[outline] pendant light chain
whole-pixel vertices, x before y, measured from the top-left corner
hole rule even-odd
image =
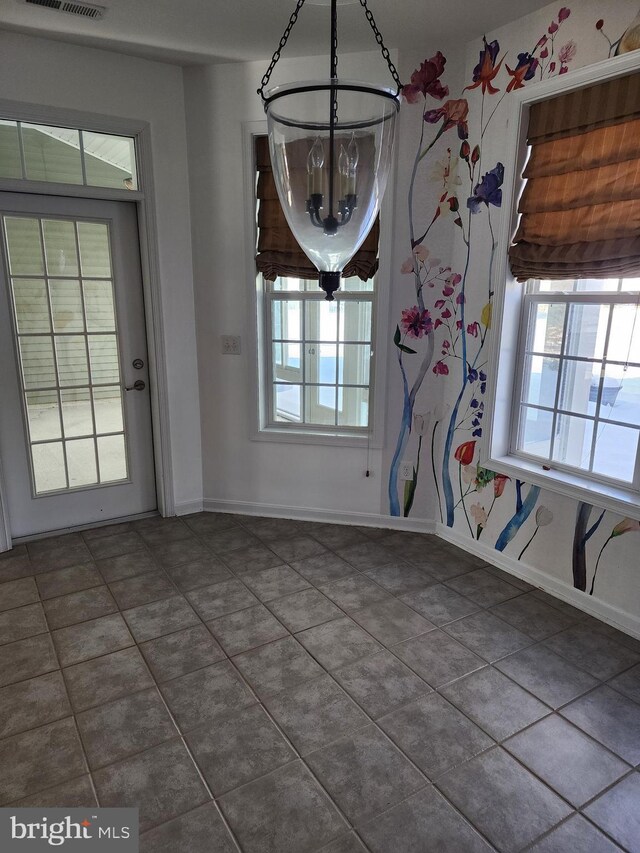
[[[273,54],[270,64],[261,81],[261,85],[257,92],[264,100],[264,88],[268,85],[270,78],[275,66],[280,58],[281,53],[287,42],[291,31],[297,20],[299,13],[306,0],[297,0],[296,6],[290,17],[289,21],[281,38],[277,49]]]
[[[403,87],[396,68],[391,59],[389,50],[385,45],[381,34],[377,26],[373,15],[369,9],[367,4],[367,0],[358,0],[365,12],[365,15],[374,33],[376,41],[380,47],[383,58],[386,60],[389,70],[397,87],[397,93],[398,95]]]

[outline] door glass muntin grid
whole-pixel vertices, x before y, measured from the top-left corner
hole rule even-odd
[[[640,278],[585,281],[533,281],[528,283],[523,308],[523,332],[514,409],[513,453],[558,469],[585,474],[593,479],[640,490]],[[554,320],[550,334],[548,320],[553,315]],[[624,323],[622,314],[623,310],[628,315]],[[610,434],[602,441],[606,428]]]
[[[308,427],[322,429],[338,428],[342,431],[358,433],[368,429],[371,406],[370,397],[373,315],[373,280],[363,282],[355,278],[346,280],[334,303],[328,303],[318,291],[317,282],[278,277],[274,282],[263,281],[266,298],[266,324],[268,344],[270,348],[267,374],[269,423],[281,427]]]
[[[17,352],[22,402],[33,496],[38,497],[129,482],[129,452],[123,399],[111,246],[112,236],[109,220],[44,215],[40,216],[5,212],[2,216],[2,235],[10,293],[15,348]],[[74,230],[73,258],[69,259],[77,277],[70,280],[67,263],[53,267],[47,255],[46,233],[68,224]],[[32,239],[37,232],[38,245],[32,248],[32,268],[39,268],[39,274],[19,274],[14,261],[18,256],[18,271],[26,267],[20,264],[20,251],[12,251],[11,223],[24,224]],[[37,282],[40,313],[34,323],[25,324],[17,295],[22,281]],[[56,315],[55,292],[61,282],[77,282],[82,325],[79,329],[77,310]],[[102,329],[90,327],[85,285],[99,285],[110,309],[102,316]],[[45,350],[47,371],[44,378],[25,374],[24,344]],[[80,257],[87,252],[87,240],[80,235],[83,228],[101,232],[98,275]],[[107,341],[113,362],[107,377],[96,376],[96,343]],[[47,427],[36,423],[38,395],[42,406],[49,406],[49,435],[45,435]],[[110,417],[105,418],[106,395],[110,395]]]

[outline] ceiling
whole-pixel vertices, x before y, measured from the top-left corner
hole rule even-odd
[[[183,64],[269,58],[276,47],[295,4],[295,0],[91,0],[107,8],[101,20],[92,20],[29,4],[22,0],[0,0],[0,28]],[[370,6],[388,47],[429,52],[437,44],[462,43],[547,5],[549,0],[402,0],[370,0]],[[329,18],[327,6],[311,4],[314,0],[307,0],[285,50],[285,56],[321,55],[327,52]],[[376,49],[376,44],[359,3],[339,1],[339,50],[346,52]]]

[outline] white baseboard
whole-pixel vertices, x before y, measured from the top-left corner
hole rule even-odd
[[[438,522],[435,532],[440,537],[495,566],[539,588],[612,626],[640,639],[640,617],[594,598],[566,583],[537,569],[525,565],[516,559],[480,542],[476,541]]]
[[[203,500],[196,500],[198,501],[193,501],[178,503],[175,506],[175,512],[176,516],[181,516],[201,512],[203,511]]]

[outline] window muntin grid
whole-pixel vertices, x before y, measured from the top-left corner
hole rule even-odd
[[[1,219],[10,288],[13,320],[34,496],[101,486],[129,480],[129,471],[112,269],[110,225],[106,220],[85,220],[5,214]]]
[[[618,279],[529,282],[524,300],[522,343],[520,349],[512,435],[512,452],[517,456],[542,463],[544,468],[570,471],[600,481],[640,490],[640,279]]]
[[[370,391],[372,374],[373,280],[363,282],[355,277],[344,280],[334,302],[327,302],[315,282],[291,278],[279,278],[272,282],[263,281],[266,300],[266,318],[268,349],[268,424],[282,428],[307,428],[356,433],[368,431],[371,406]]]

